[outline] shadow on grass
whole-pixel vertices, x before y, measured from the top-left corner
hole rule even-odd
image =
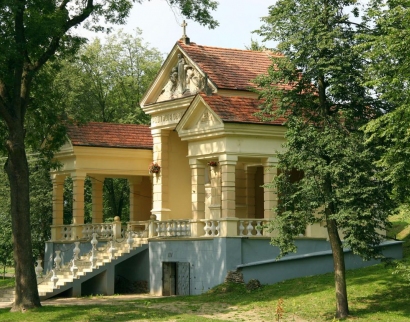
[[[139,320],[150,321],[168,321],[177,319],[180,321],[209,321],[210,319],[199,317],[191,317],[182,313],[171,312],[168,310],[162,310],[158,308],[140,307],[135,302],[124,305],[88,305],[66,306],[45,306],[41,308],[35,309],[25,313],[12,313],[7,309],[0,309],[0,320],[4,322],[9,321],[45,321],[50,322],[73,321],[135,321]],[[214,319],[211,321],[219,321]]]

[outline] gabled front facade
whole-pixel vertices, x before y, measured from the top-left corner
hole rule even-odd
[[[132,270],[136,263],[122,264],[121,274],[126,271],[130,278],[149,278],[150,293],[159,295],[186,294],[199,294],[222,282],[229,270],[241,270],[246,281],[255,277],[263,283],[271,283],[287,278],[332,271],[331,257],[325,227],[319,224],[307,227],[304,236],[297,236],[300,253],[283,261],[275,261],[279,250],[269,245],[271,234],[262,226],[274,217],[274,210],[279,198],[269,186],[276,174],[276,153],[283,148],[285,128],[283,119],[264,121],[256,116],[261,103],[253,89],[252,79],[267,71],[272,53],[201,46],[190,42],[186,38],[176,43],[141,103],[142,109],[151,116],[151,126],[90,124],[69,127],[67,143],[56,156],[63,166],[52,173],[54,192],[53,233],[48,252],[50,259],[45,263],[51,269],[53,252],[58,248],[78,240],[84,243],[94,232],[100,241],[109,240],[116,242],[148,237],[148,255],[141,255],[145,264],[137,264],[144,272]],[[102,223],[102,182],[105,177],[128,178],[131,187],[130,208],[130,221],[122,230],[118,221],[107,228]],[[66,175],[72,175],[74,183],[74,217],[71,225],[63,225],[61,182]],[[85,175],[93,178],[93,223],[84,224],[84,205],[82,192]],[[158,172],[149,175],[147,168],[152,161],[161,167]],[[297,268],[306,260],[311,261],[304,271]],[[350,267],[361,266],[355,258]],[[130,265],[128,272],[124,265]]]

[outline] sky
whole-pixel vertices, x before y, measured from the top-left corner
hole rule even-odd
[[[252,31],[259,28],[262,24],[260,20],[261,16],[267,16],[269,6],[274,4],[275,0],[219,0],[219,5],[216,11],[213,11],[213,17],[218,20],[220,25],[214,30],[209,29],[191,20],[186,20],[187,25],[186,29],[186,33],[192,42],[202,45],[230,48],[244,49],[251,44],[251,39],[258,40],[261,44],[262,39],[255,34],[252,34]],[[145,1],[141,4],[135,3],[126,25],[121,27],[127,32],[131,33],[137,28],[142,29],[142,37],[149,46],[157,48],[161,52],[165,54],[170,52],[176,41],[180,39],[183,33],[181,25],[185,18],[177,15],[173,13],[166,0],[152,0]],[[267,47],[273,47],[272,44],[267,43]]]

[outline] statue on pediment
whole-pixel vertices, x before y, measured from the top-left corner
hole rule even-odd
[[[198,71],[188,64],[182,54],[178,54],[178,61],[175,67],[173,67],[169,77],[168,81],[162,90],[157,100],[159,102],[173,99],[181,97],[195,94],[199,92],[203,89],[204,85],[204,79]]]
[[[174,67],[171,72],[170,75],[168,82],[162,90],[157,100],[157,102],[159,102],[173,99],[174,97],[175,99],[174,94],[177,88],[178,75],[177,68]]]

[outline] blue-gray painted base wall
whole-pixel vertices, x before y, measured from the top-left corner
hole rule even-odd
[[[118,264],[109,271],[110,281],[115,275],[120,275],[132,281],[149,281],[150,294],[161,295],[163,290],[163,262],[184,263],[189,263],[189,294],[194,295],[200,294],[219,284],[223,283],[228,272],[232,270],[238,270],[242,272],[245,283],[252,279],[257,279],[263,284],[271,284],[287,279],[325,273],[333,271],[333,260],[329,242],[323,239],[296,239],[297,254],[291,254],[279,260],[275,260],[279,254],[279,248],[270,245],[270,238],[227,237],[227,238],[175,239],[170,238],[162,239],[150,239],[148,248]],[[66,264],[72,259],[74,244],[70,243],[58,243],[46,242],[44,269],[46,273],[53,268],[53,260],[56,250],[61,250],[62,263]],[[93,293],[100,292],[113,288],[112,281],[107,282],[105,275],[101,275],[84,284],[84,288]],[[402,258],[402,242],[394,241],[384,242],[382,246],[384,256],[396,259]],[[365,261],[346,249],[345,259],[347,270],[375,264],[377,260]],[[91,250],[91,243],[80,243],[81,255],[87,253]]]
[[[270,238],[226,238],[221,238],[193,240],[176,239],[150,240],[149,247],[150,275],[150,293],[157,295],[162,295],[162,262],[188,262],[190,266],[190,295],[200,294],[223,282],[229,270],[240,270],[244,277],[246,283],[251,279],[257,279],[263,284],[270,284],[291,278],[321,274],[333,271],[333,260],[329,242],[323,239],[300,239],[296,241],[298,252],[284,257],[279,260],[275,260],[279,253],[279,248],[270,245]],[[366,261],[346,249],[345,254],[346,269],[352,269],[377,264],[378,260]],[[384,256],[397,259],[402,258],[402,242],[390,241],[382,244]]]

